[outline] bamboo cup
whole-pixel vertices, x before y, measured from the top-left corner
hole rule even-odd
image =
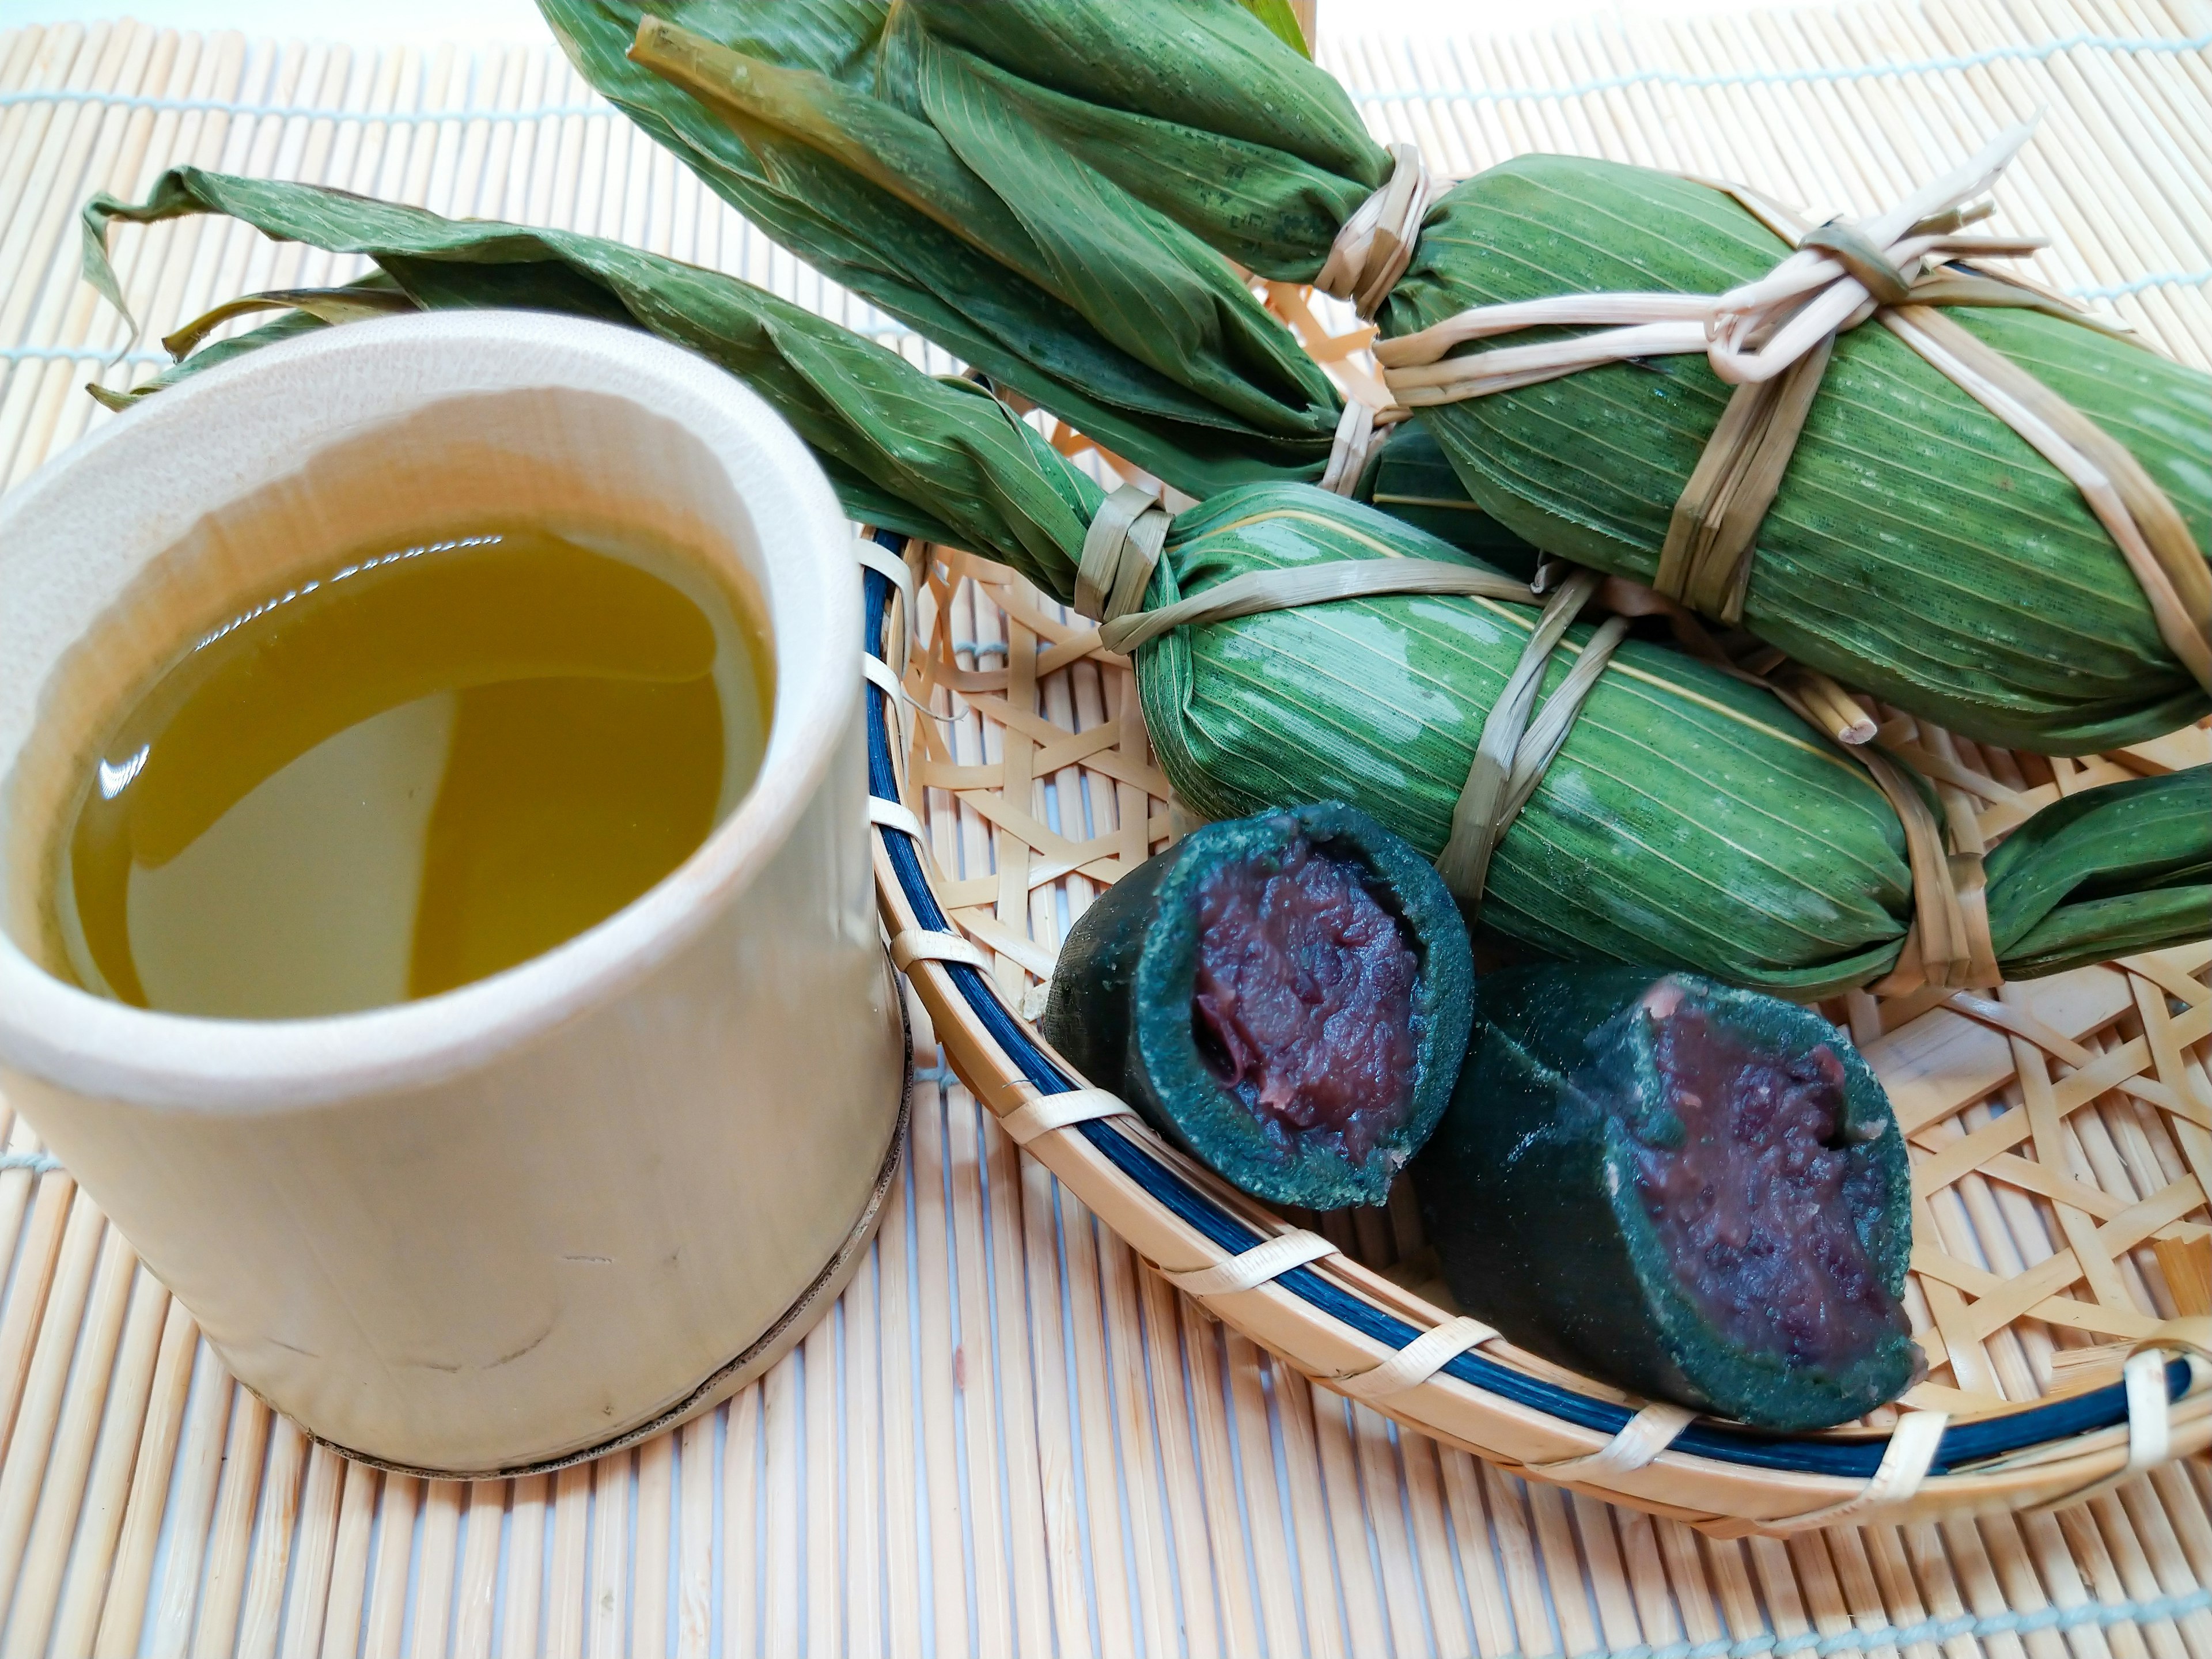
[[[639,1438],[721,1398],[787,1351],[841,1290],[871,1235],[903,1136],[904,1034],[872,902],[858,649],[862,617],[849,529],[805,448],[753,394],[702,361],[629,330],[523,313],[459,313],[364,322],[267,349],[149,399],[46,469],[0,512],[0,1084],[252,1389],[341,1451],[441,1476],[538,1468]],[[690,551],[750,597],[775,653],[776,695],[765,759],[749,795],[678,872],[617,915],[526,964],[440,997],[336,1018],[249,1023],[157,1014],[88,994],[49,973],[50,859],[108,719],[201,630],[347,550],[516,517],[581,530],[629,527]]]

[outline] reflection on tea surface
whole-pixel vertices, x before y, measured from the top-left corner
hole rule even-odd
[[[198,641],[117,724],[95,760],[62,860],[56,919],[74,973],[87,988],[143,1006],[202,1015],[277,1018],[339,1012],[434,994],[520,963],[606,918],[673,870],[741,798],[759,766],[772,698],[768,654],[730,599],[694,565],[649,546],[599,550],[537,528],[501,528],[357,556],[250,608]]]

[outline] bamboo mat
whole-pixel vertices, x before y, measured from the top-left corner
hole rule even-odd
[[[914,1151],[878,1245],[833,1316],[764,1382],[674,1435],[554,1478],[428,1484],[343,1465],[230,1383],[191,1323],[20,1123],[0,1155],[0,1654],[1080,1654],[1552,1655],[1680,1659],[1861,1651],[1889,1659],[2212,1659],[2212,1469],[2175,1466],[2070,1513],[1729,1543],[1501,1474],[1306,1384],[1171,1292],[1001,1134],[924,1048]],[[1326,55],[1382,132],[1419,139],[1434,167],[1462,173],[1520,149],[1566,149],[1735,177],[1806,206],[1873,208],[2038,106],[2047,120],[2002,194],[2005,222],[2055,235],[2044,278],[2110,306],[2177,357],[2212,365],[2212,9],[2112,0],[1944,0],[1473,40],[1419,58],[1384,43],[1343,42]],[[76,280],[75,207],[94,188],[137,193],[172,161],[331,182],[453,212],[574,226],[743,273],[942,368],[948,362],[773,248],[592,97],[551,50],[365,53],[113,27],[0,33],[0,482],[13,483],[105,416],[76,388],[110,356],[109,384],[145,376],[156,363]],[[118,234],[125,291],[156,332],[239,292],[343,280],[353,265],[209,221]]]

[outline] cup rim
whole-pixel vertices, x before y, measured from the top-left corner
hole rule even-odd
[[[775,856],[817,795],[860,699],[860,674],[842,672],[835,641],[849,638],[857,656],[862,621],[858,565],[837,568],[852,531],[817,461],[759,394],[708,361],[638,330],[544,313],[418,313],[329,328],[250,353],[146,399],[42,468],[0,503],[0,547],[27,513],[96,483],[102,467],[129,464],[131,449],[198,425],[209,453],[221,453],[226,413],[292,393],[311,398],[325,378],[369,356],[386,355],[387,416],[452,398],[569,384],[558,374],[589,366],[600,376],[579,387],[596,393],[652,392],[651,413],[680,420],[717,458],[746,456],[745,471],[776,480],[772,497],[732,477],[772,554],[757,574],[778,672],[768,744],[749,792],[678,868],[610,918],[515,967],[430,997],[348,1013],[299,1019],[237,1020],[150,1011],[91,994],[51,974],[0,929],[0,1065],[81,1095],[231,1115],[415,1090],[471,1069],[617,995],[696,937]],[[324,410],[308,425],[337,441],[354,420]],[[830,647],[794,653],[786,642],[805,635]]]

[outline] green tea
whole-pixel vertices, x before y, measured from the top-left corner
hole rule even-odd
[[[430,995],[520,964],[613,915],[676,868],[744,796],[760,765],[773,697],[771,658],[738,605],[696,563],[658,546],[580,541],[538,528],[499,526],[427,544],[364,550],[252,605],[208,633],[157,677],[97,750],[61,854],[52,921],[72,972],[86,988],[143,1007],[206,1016],[266,1018],[333,1014]]]

